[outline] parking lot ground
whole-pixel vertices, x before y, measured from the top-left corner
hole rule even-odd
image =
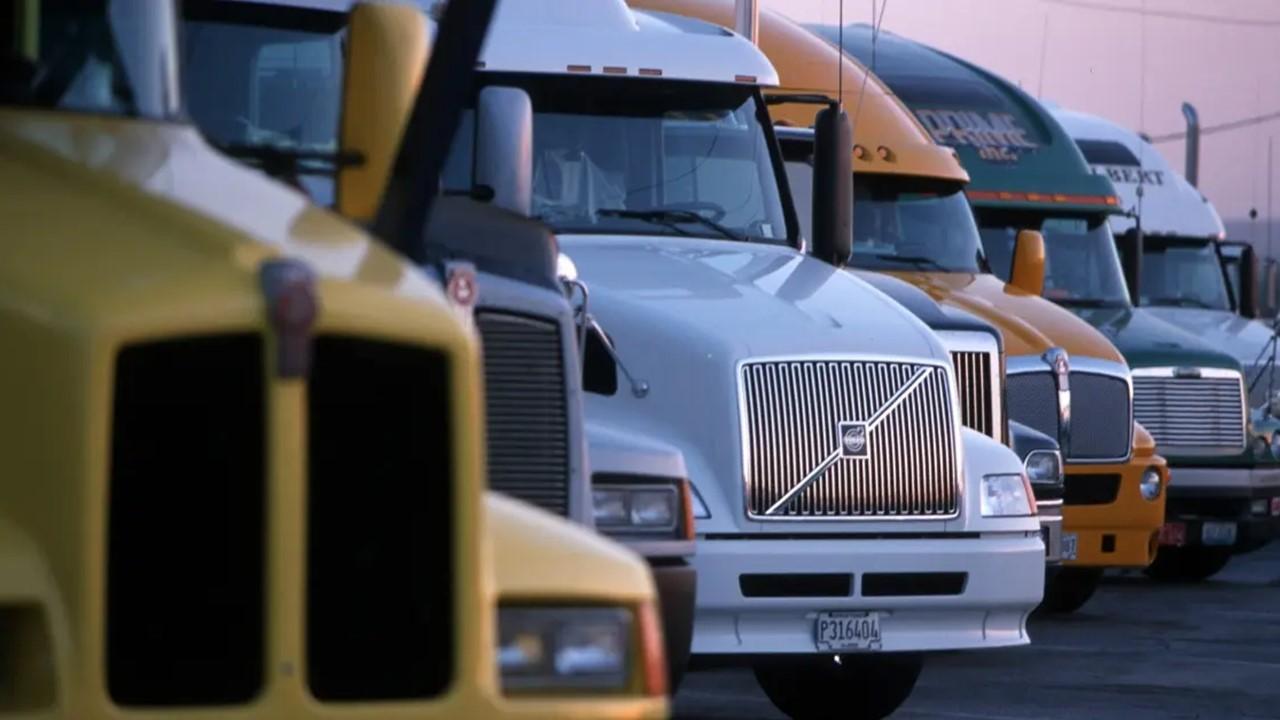
[[[1280,547],[1274,544],[1260,551],[1234,559],[1227,569],[1206,583],[1194,585],[1160,585],[1136,573],[1109,577],[1092,601],[1076,615],[1032,617],[1032,647],[996,651],[931,656],[911,699],[894,717],[903,720],[1026,720],[1046,718],[1101,720],[1280,718]],[[690,673],[676,699],[678,718],[780,718],[746,669]]]

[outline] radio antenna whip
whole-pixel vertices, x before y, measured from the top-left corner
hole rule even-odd
[[[884,0],[880,6],[877,14],[877,0],[872,0],[872,13],[871,68],[863,67],[864,74],[851,123],[855,139],[858,121],[867,83],[875,67],[875,61],[876,45],[883,21],[884,13],[887,8],[888,0]],[[840,51],[843,59],[843,44]],[[840,30],[843,31],[843,25]]]

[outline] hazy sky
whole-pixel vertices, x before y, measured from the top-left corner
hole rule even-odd
[[[933,45],[985,66],[1022,85],[1027,91],[1071,108],[1094,113],[1156,136],[1184,130],[1181,102],[1197,105],[1203,127],[1280,112],[1280,0],[879,0],[886,3],[884,29]],[[1245,217],[1252,206],[1267,217],[1267,138],[1276,137],[1273,214],[1280,217],[1280,123],[1279,119],[1246,128],[1202,137],[1200,186],[1226,219]],[[836,24],[841,0],[760,0],[763,6],[805,22]],[[845,22],[870,22],[873,0],[844,0]],[[1184,145],[1179,140],[1156,146],[1181,171]]]

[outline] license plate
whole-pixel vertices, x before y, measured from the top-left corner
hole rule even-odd
[[[1064,561],[1077,559],[1078,555],[1078,533],[1063,533],[1062,535],[1062,547],[1061,556]]]
[[[873,651],[881,649],[881,639],[880,616],[877,612],[836,612],[819,612],[815,624],[815,645],[819,651],[848,651],[852,650]]]
[[[1270,502],[1270,514],[1273,516],[1280,516],[1280,497],[1273,497]]]
[[[1187,531],[1185,523],[1177,522],[1170,522],[1163,524],[1159,532],[1158,541],[1159,545],[1181,547],[1186,545]]]
[[[1226,546],[1235,544],[1237,535],[1237,525],[1233,522],[1204,522],[1202,526],[1201,540],[1205,546]]]

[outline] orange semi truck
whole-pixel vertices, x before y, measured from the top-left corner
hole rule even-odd
[[[1163,516],[1168,469],[1151,436],[1132,419],[1132,380],[1123,356],[1101,332],[1068,311],[1039,296],[1044,274],[1043,240],[1038,233],[1024,233],[1020,246],[1021,267],[1007,284],[990,272],[964,191],[969,177],[951,149],[937,145],[916,118],[875,75],[831,43],[775,13],[761,12],[758,43],[780,73],[782,94],[838,96],[837,65],[843,75],[843,102],[854,124],[854,251],[850,268],[888,273],[923,290],[944,306],[964,310],[996,326],[1002,332],[1007,374],[961,374],[961,403],[1001,397],[1009,419],[1035,428],[1054,427],[1066,461],[1066,488],[1063,511],[1064,567],[1047,582],[1045,607],[1059,611],[1075,611],[1091,597],[1105,568],[1144,568],[1152,561]],[[725,25],[733,25],[732,0],[633,0],[633,5],[696,17]],[[771,108],[776,124],[804,128],[811,126],[817,105],[776,101]],[[810,162],[812,139],[804,133],[778,133],[789,164]],[[805,185],[793,181],[792,188],[802,219],[810,202]],[[964,383],[1003,383],[992,392],[965,392]],[[999,433],[991,423],[983,431]]]

